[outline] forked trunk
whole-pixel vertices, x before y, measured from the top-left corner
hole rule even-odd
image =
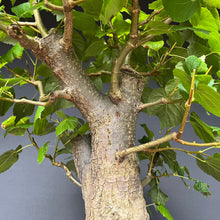
[[[140,103],[141,96],[145,81],[142,77],[136,75],[132,72],[123,73],[120,84],[121,88],[122,98],[118,104],[114,104],[109,97],[98,92],[85,74],[80,63],[74,53],[63,50],[60,44],[60,37],[55,34],[52,34],[39,42],[40,47],[33,53],[48,65],[59,80],[63,90],[63,94],[68,100],[72,101],[81,112],[89,124],[91,132],[91,141],[88,136],[78,137],[72,140],[73,146],[73,154],[78,176],[82,184],[82,190],[86,211],[86,219],[89,220],[109,219],[114,220],[144,220],[149,219],[146,209],[146,205],[143,196],[143,192],[139,175],[137,156],[133,154],[126,157],[120,163],[116,158],[116,152],[135,146],[135,131],[138,112],[137,107]]]
[[[135,146],[135,134],[136,122],[138,113],[132,105],[131,103],[123,102],[117,105],[114,105],[110,102],[106,102],[105,109],[100,108],[96,115],[90,123],[91,132],[91,148],[88,146],[90,143],[85,137],[80,140],[79,138],[73,141],[74,144],[73,151],[75,158],[79,158],[75,162],[78,169],[79,177],[82,183],[82,190],[85,203],[86,215],[87,220],[100,220],[104,219],[119,220],[144,220],[149,219],[143,194],[143,189],[140,182],[138,163],[136,154],[132,154],[123,159],[120,163],[116,158],[116,152],[123,150],[129,147]],[[86,148],[90,153],[89,147],[91,150],[91,158],[85,151]],[[79,156],[79,149],[81,149],[81,159]],[[83,166],[80,161],[85,161]]]

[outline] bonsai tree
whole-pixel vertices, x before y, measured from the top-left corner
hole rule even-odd
[[[187,185],[186,179],[191,180],[195,189],[206,196],[210,195],[207,184],[192,177],[185,163],[180,165],[176,158],[176,151],[181,151],[195,159],[200,169],[220,182],[220,153],[210,154],[210,149],[218,149],[220,144],[218,140],[220,128],[211,126],[204,122],[197,112],[190,111],[191,106],[195,103],[199,104],[210,114],[220,117],[220,73],[219,69],[220,39],[219,29],[220,25],[218,9],[220,5],[218,0],[157,0],[153,2],[133,0],[30,0],[20,4],[15,0],[10,0],[11,8],[6,8],[4,3],[0,8],[0,41],[13,46],[0,59],[0,68],[5,68],[10,72],[10,76],[0,77],[0,116],[5,115],[13,107],[13,115],[3,122],[1,126],[5,131],[4,135],[27,135],[31,144],[38,152],[37,160],[40,164],[45,158],[50,160],[52,165],[63,168],[68,178],[81,188],[85,205],[86,219],[149,219],[146,203],[143,194],[143,186],[150,185],[148,195],[157,210],[168,219],[172,218],[165,206],[168,197],[159,187],[160,176],[178,176]],[[137,146],[135,130],[138,116],[140,112],[159,117],[161,133],[152,133],[150,124],[141,124],[146,133]],[[0,173],[4,172],[15,163],[26,146],[19,145],[15,148],[8,150],[0,156]],[[49,142],[40,147],[33,137],[37,135],[42,136],[52,132],[57,136],[53,154],[48,153]],[[21,87],[29,83],[38,91],[38,95],[30,99],[25,97],[17,98],[14,88],[17,84]],[[189,122],[202,142],[189,142],[182,137],[185,125]],[[21,59],[24,51],[28,54],[32,53],[35,58],[29,55],[26,69],[20,68],[10,69],[9,64],[15,59]],[[46,19],[41,15],[45,11],[56,16],[56,25],[50,31],[45,27]],[[66,115],[61,109],[75,107],[81,112],[84,119]],[[145,178],[141,180],[139,173],[139,160],[144,160],[149,167]],[[59,161],[60,154],[73,154],[69,161]],[[156,82],[158,88],[151,88],[149,80]],[[172,147],[172,142],[180,143],[182,148]],[[189,146],[199,147],[193,151]]]

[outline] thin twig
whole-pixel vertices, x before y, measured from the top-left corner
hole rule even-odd
[[[194,92],[195,76],[196,71],[194,68],[192,78],[190,91],[189,98],[186,103],[185,106],[185,110],[181,125],[178,132],[177,137],[177,139],[181,139],[181,137],[183,133],[185,126],[188,116],[188,114],[189,114],[192,102],[194,99]]]
[[[37,27],[39,30],[42,36],[42,37],[46,37],[48,34],[47,30],[44,25],[42,21],[41,16],[38,9],[34,9],[33,12]],[[32,4],[33,6],[37,4],[37,0],[34,0]]]
[[[48,8],[54,11],[63,11],[63,6],[58,6],[49,2],[48,0],[44,0],[44,5]]]
[[[72,8],[75,7],[75,6],[80,4],[86,1],[87,0],[69,0],[69,3]]]
[[[51,161],[52,165],[57,166],[55,167],[60,167],[65,170],[66,174],[66,175],[73,183],[79,187],[81,187],[81,183],[78,182],[74,177],[72,173],[68,168],[68,167],[61,162],[55,162],[55,154],[53,158],[50,154],[46,154],[45,157],[47,158]],[[28,136],[32,144],[36,149],[38,151],[40,150],[39,146],[37,144],[34,139],[31,135],[28,129],[27,130]]]
[[[109,25],[112,30],[113,37],[114,43],[115,41],[115,46],[119,48],[120,50],[121,47],[119,41],[118,36],[114,30],[114,28],[111,21],[113,17],[111,17],[109,21]]]
[[[176,132],[174,132],[170,134],[156,140],[149,142],[148,143],[137,146],[130,148],[124,150],[116,153],[116,158],[120,159],[119,160],[124,158],[125,156],[130,154],[132,153],[136,153],[138,152],[147,150],[147,149],[160,144],[167,142],[171,140],[175,140],[176,138],[176,134],[177,136]]]
[[[48,104],[47,102],[43,102],[30,100],[24,98],[20,99],[13,99],[4,97],[0,97],[1,102],[2,101],[5,101],[15,103],[25,103],[33,105],[43,106],[47,106]]]
[[[183,145],[192,146],[200,147],[215,146],[220,146],[220,142],[215,142],[205,143],[201,143],[191,142],[185,141],[181,139],[176,139],[175,141]]]
[[[37,26],[36,22],[27,22],[17,21],[15,22],[21,26]]]
[[[159,72],[160,67],[165,64],[166,59],[175,47],[176,43],[174,43],[172,47],[166,51],[166,52],[158,65],[152,70],[148,72],[144,73],[142,73],[142,76],[147,76],[152,75]]]
[[[111,72],[103,70],[100,71],[96,73],[88,73],[87,75],[91,77],[94,76],[99,76],[104,74],[111,75]]]
[[[140,111],[146,108],[148,108],[156,105],[163,104],[170,104],[181,103],[185,100],[181,99],[177,100],[170,100],[166,98],[161,98],[156,101],[151,103],[141,103],[138,107],[138,111]]]
[[[162,9],[156,10],[144,21],[138,24],[138,26],[141,26],[146,24],[150,22],[152,19],[153,18],[161,12],[164,8],[160,8]]]
[[[66,173],[66,175],[68,178],[69,179],[76,185],[81,188],[82,186],[80,182],[74,178],[73,174],[72,173],[68,168],[68,167],[61,162],[52,162],[53,165],[57,167],[61,167]]]
[[[172,150],[184,152],[191,156],[194,156],[192,155],[190,154],[198,154],[198,153],[203,155],[206,156],[211,156],[209,155],[208,155],[202,152],[198,151],[191,151],[179,148],[171,147],[165,147],[167,148],[152,149],[146,149],[145,151],[149,153],[161,152],[163,151]]]

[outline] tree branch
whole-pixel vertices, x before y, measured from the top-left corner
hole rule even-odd
[[[46,107],[52,104],[55,100],[59,98],[63,98],[67,100],[71,100],[71,97],[69,93],[68,89],[63,89],[65,90],[57,90],[53,92],[52,92],[48,95],[42,95],[42,92],[40,92],[41,94],[39,101],[35,101],[26,99],[24,98],[20,99],[16,99],[4,97],[0,97],[1,102],[2,101],[6,101],[14,103],[25,103],[33,105],[43,106]],[[35,85],[39,86],[39,82],[41,81],[37,81],[36,80]],[[41,83],[40,84],[41,86]]]
[[[82,3],[86,1],[87,0],[69,0],[69,3],[72,8],[77,5]]]
[[[126,156],[132,153],[136,153],[138,152],[147,150],[147,149],[160,144],[167,142],[171,140],[175,140],[176,138],[177,133],[175,132],[172,133],[161,138],[141,145],[126,149],[122,151],[116,153],[116,158],[120,160],[121,160]]]
[[[58,6],[51,3],[47,0],[44,0],[44,3],[46,7],[52,10],[57,11],[63,11],[63,6]]]
[[[113,102],[117,103],[121,100],[122,96],[121,94],[119,82],[120,80],[120,69],[123,64],[125,59],[130,52],[136,48],[138,40],[138,25],[139,13],[140,9],[139,2],[138,0],[132,0],[131,20],[131,27],[130,32],[129,39],[124,47],[121,52],[118,58],[116,59],[113,67],[111,81],[110,96]]]
[[[65,17],[64,24],[64,32],[63,36],[61,40],[61,44],[66,51],[67,51],[71,48],[72,50],[72,42],[73,26],[73,25],[72,8],[68,0],[63,0],[63,9]]]
[[[35,22],[27,22],[17,21],[16,23],[21,26],[37,26],[37,23]]]
[[[12,24],[8,26],[6,32],[9,37],[11,37],[19,42],[21,46],[25,48],[26,49],[37,50],[39,47],[39,43],[33,38],[28,37],[25,33],[25,32],[21,27],[20,25],[16,24]],[[5,27],[4,25],[3,30]]]
[[[48,106],[48,103],[46,102],[37,101],[29,100],[24,98],[20,99],[13,99],[4,97],[0,97],[0,98],[1,101],[5,101],[15,103],[25,103],[33,105],[44,106]]]
[[[60,42],[61,37],[54,32],[47,36],[49,37],[39,39],[40,46],[39,50],[33,51],[35,56],[43,62],[49,66],[54,75],[59,81],[60,85],[69,95],[67,95],[71,98],[67,100],[71,100],[81,112],[88,122],[95,119],[94,118],[101,111],[99,102],[107,103],[101,106],[104,108],[108,103],[110,104],[111,102],[108,97],[103,95],[96,89],[94,85],[89,78],[85,73],[81,63],[78,59],[76,55],[72,49],[71,52],[65,50],[61,47]]]
[[[151,103],[141,103],[138,107],[138,111],[140,111],[146,108],[148,108],[156,105],[163,104],[171,104],[180,103],[184,101],[183,99],[175,100],[169,100],[166,98],[161,98],[156,101]]]
[[[42,21],[41,16],[38,9],[34,9],[36,10],[33,10],[33,12],[35,19],[37,27],[39,30],[42,36],[42,37],[46,37],[48,34],[47,30],[44,25]],[[37,4],[37,0],[34,0],[32,4],[33,6]]]

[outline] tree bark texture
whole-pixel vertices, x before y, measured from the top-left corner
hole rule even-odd
[[[116,152],[131,147],[135,146],[135,136],[136,122],[138,114],[138,107],[145,82],[144,79],[132,73],[121,73],[120,86],[122,95],[122,99],[118,104],[114,104],[109,97],[98,92],[91,81],[85,74],[81,64],[72,50],[67,51],[62,48],[61,38],[53,32],[52,34],[40,40],[36,40],[39,46],[33,48],[33,53],[42,61],[48,65],[60,82],[60,84],[69,100],[73,102],[80,111],[89,124],[91,132],[91,136],[78,137],[72,141],[73,147],[73,154],[78,176],[82,184],[82,192],[85,203],[86,215],[86,220],[100,220],[104,219],[119,220],[142,220],[149,219],[143,194],[143,190],[140,182],[137,156],[134,154],[125,157],[123,161],[116,160]]]

